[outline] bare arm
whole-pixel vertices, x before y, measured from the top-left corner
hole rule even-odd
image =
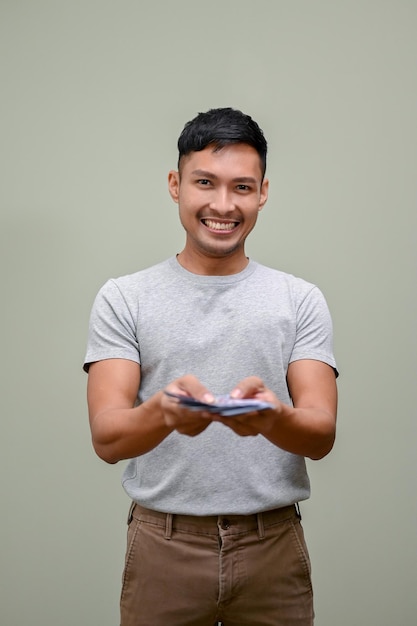
[[[293,401],[293,407],[282,403],[271,390],[267,389],[260,378],[250,377],[240,382],[232,392],[235,397],[253,397],[274,403],[275,408],[267,411],[230,418],[216,418],[242,436],[261,434],[274,444],[287,451],[314,459],[320,459],[330,452],[335,438],[337,402],[337,392],[335,374],[332,368],[323,362],[311,360],[300,360],[290,364],[287,378],[289,390]]]
[[[148,452],[164,440],[174,429],[185,435],[194,436],[203,431],[210,423],[208,419],[179,407],[177,402],[170,399],[161,390],[143,403],[135,407],[140,381],[140,366],[132,361],[121,359],[110,359],[92,363],[89,368],[87,394],[90,425],[94,449],[99,457],[109,463],[115,463],[122,459],[132,458]],[[203,399],[208,390],[193,376],[185,376],[167,386],[171,391],[188,394]]]

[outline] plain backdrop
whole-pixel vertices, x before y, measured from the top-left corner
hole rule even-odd
[[[233,106],[253,115],[269,140],[270,197],[248,242],[248,254],[260,262],[299,275],[322,287],[333,315],[340,396],[337,443],[330,457],[309,465],[313,498],[301,506],[312,559],[318,626],[415,626],[417,617],[416,389],[417,3],[411,0],[210,0],[152,0],[0,0],[0,63],[1,441],[0,623],[5,626],[116,626],[129,501],[119,485],[123,464],[108,466],[95,457],[91,446],[85,398],[86,376],[82,371],[89,312],[96,292],[108,277],[133,272],[181,251],[184,235],[166,185],[167,171],[176,166],[176,140],[185,122],[210,107]]]

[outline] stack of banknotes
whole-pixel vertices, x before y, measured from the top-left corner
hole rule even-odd
[[[202,410],[224,416],[231,416],[240,415],[255,411],[260,411],[275,407],[272,403],[261,401],[254,399],[235,399],[227,395],[216,396],[214,402],[210,403],[206,403],[189,396],[164,391],[167,395],[178,399],[180,404],[190,410],[200,411]]]

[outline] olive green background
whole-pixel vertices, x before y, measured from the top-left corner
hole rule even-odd
[[[176,165],[176,140],[186,120],[211,107],[234,106],[254,115],[269,140],[270,198],[247,245],[251,258],[304,277],[323,288],[334,318],[336,355],[341,373],[338,439],[332,455],[317,463],[309,462],[313,498],[301,507],[313,563],[317,626],[415,626],[417,612],[416,389],[417,2],[409,0],[318,0],[106,1],[0,0],[0,136],[1,368],[1,445],[0,622],[6,626],[116,626],[128,504],[119,482],[123,464],[109,467],[95,457],[91,447],[85,399],[86,376],[82,371],[89,313],[96,291],[108,277],[135,271],[180,251],[184,236],[166,186],[167,171]]]

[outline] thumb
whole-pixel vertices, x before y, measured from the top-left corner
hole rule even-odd
[[[231,391],[230,396],[235,399],[245,398],[249,398],[253,397],[261,391],[265,390],[265,386],[262,380],[259,377],[253,376],[244,379],[237,384],[235,388]]]

